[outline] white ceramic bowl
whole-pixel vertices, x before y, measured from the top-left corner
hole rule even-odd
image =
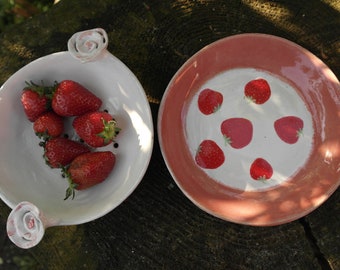
[[[144,90],[135,76],[122,62],[107,51],[105,45],[99,53],[94,54],[94,58],[85,59],[78,55],[66,51],[45,56],[30,63],[18,71],[8,79],[0,89],[0,119],[1,123],[0,136],[0,197],[9,207],[16,209],[9,220],[8,225],[8,233],[14,242],[19,237],[21,242],[22,236],[15,234],[13,230],[21,226],[28,230],[30,235],[37,229],[32,222],[41,222],[43,226],[79,224],[93,220],[106,214],[115,208],[129,196],[140,182],[149,164],[153,145],[153,126],[150,108]],[[116,148],[110,145],[100,149],[115,152],[117,158],[115,167],[111,174],[104,182],[86,190],[77,192],[74,200],[63,200],[66,189],[68,185],[66,180],[61,177],[60,169],[51,169],[45,164],[42,156],[43,150],[38,144],[40,140],[34,134],[31,122],[26,119],[20,100],[22,90],[25,86],[25,81],[32,81],[39,83],[43,80],[45,84],[51,84],[55,81],[60,81],[66,79],[70,79],[80,83],[89,89],[103,100],[102,109],[106,109],[114,116],[122,130],[116,140],[120,147]],[[15,214],[23,201],[29,202],[36,206],[19,214],[19,222],[14,220]],[[97,35],[100,29],[96,29],[86,32],[82,32],[80,36],[85,35],[88,48],[91,41],[86,34]],[[16,244],[22,247],[27,248],[36,244],[36,238],[32,243],[31,239],[24,239],[23,244]],[[68,127],[68,133],[71,138],[75,136],[74,131]],[[26,214],[32,210],[33,214]]]

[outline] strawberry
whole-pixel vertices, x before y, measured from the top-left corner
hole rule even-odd
[[[265,79],[260,78],[258,79],[252,80],[250,81],[245,85],[244,92],[246,98],[257,104],[262,104],[266,102],[270,97],[271,95],[271,91],[270,87],[268,83]]]
[[[58,137],[63,133],[64,129],[64,125],[63,118],[52,111],[49,111],[42,115],[34,122],[33,127],[35,133],[38,137],[43,139],[45,140],[49,138],[56,137]]]
[[[90,152],[90,148],[86,145],[63,137],[54,138],[49,140],[45,143],[44,150],[44,157],[48,165],[53,168],[59,168],[67,165],[71,163],[73,159],[81,154],[85,153]]]
[[[21,96],[21,102],[23,106],[24,110],[25,113],[29,121],[33,122],[40,116],[46,112],[51,109],[51,103],[49,94],[51,93],[51,88],[47,88],[42,86],[37,85],[32,82],[30,83],[26,82],[27,86],[25,87]]]
[[[98,111],[96,112],[91,112],[75,118],[72,124],[76,132],[80,138],[84,140],[87,144],[93,147],[101,147],[107,145],[113,141],[121,129],[117,127],[117,123],[109,113],[105,112]]]
[[[223,102],[223,96],[221,93],[214,90],[208,88],[201,91],[198,98],[198,105],[199,109],[203,114],[208,115],[214,113],[219,110]]]
[[[83,190],[91,187],[104,181],[109,175],[113,169],[116,161],[116,156],[110,151],[105,151],[103,152],[95,152],[87,153],[80,155],[73,160],[68,168],[64,169],[64,173],[67,178],[69,182],[69,186],[66,191],[65,200],[72,196],[72,200],[75,195],[75,190]]]
[[[195,160],[198,165],[203,168],[210,169],[215,169],[219,167],[224,163],[225,159],[224,153],[223,152],[219,146],[212,140],[203,140],[200,144],[195,156]]]
[[[53,95],[52,102],[52,107],[54,111],[58,114],[62,116],[78,116],[89,112],[98,110],[102,104],[101,98],[99,98],[83,86],[75,81],[69,80],[65,80],[55,85],[55,91]]]
[[[279,119],[274,122],[274,127],[277,134],[280,138],[283,141],[289,144],[293,144],[297,142],[299,138],[302,134],[304,124],[303,120],[298,117],[292,116],[287,116]]]
[[[273,173],[273,171],[272,167],[265,159],[261,158],[256,158],[251,165],[250,169],[250,173],[251,177],[255,180],[268,180],[272,177]]]
[[[251,142],[253,134],[253,127],[252,123],[248,119],[242,118],[230,118],[223,121],[220,128],[223,135],[227,144],[236,149],[238,149],[242,148],[246,146]]]

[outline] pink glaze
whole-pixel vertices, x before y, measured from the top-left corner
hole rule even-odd
[[[159,113],[158,131],[162,153],[173,178],[184,193],[192,202],[205,211],[222,219],[238,223],[259,226],[270,226],[282,224],[299,218],[311,212],[326,200],[337,188],[340,182],[340,90],[339,81],[327,66],[315,56],[301,47],[287,40],[281,38],[263,34],[241,34],[220,40],[204,48],[187,61],[175,75],[169,84],[162,101]],[[304,166],[282,184],[271,189],[261,191],[247,192],[224,185],[209,177],[202,169],[197,166],[187,145],[184,126],[188,105],[197,93],[201,85],[218,73],[234,68],[253,68],[266,71],[276,75],[291,85],[302,98],[313,119],[313,127],[314,131],[313,144],[310,156]]]

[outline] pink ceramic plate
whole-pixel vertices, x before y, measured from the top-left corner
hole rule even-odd
[[[217,217],[237,223],[260,226],[270,226],[285,223],[299,218],[309,213],[326,200],[338,188],[340,181],[340,92],[339,81],[327,66],[315,56],[301,47],[287,40],[278,37],[262,34],[241,34],[220,40],[204,48],[188,60],[175,75],[169,84],[162,100],[158,121],[158,132],[162,152],[167,165],[174,179],[184,193],[192,202],[205,211]]]

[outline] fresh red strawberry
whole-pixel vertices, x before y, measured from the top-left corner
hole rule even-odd
[[[253,126],[250,120],[243,118],[229,118],[222,122],[221,127],[221,131],[225,139],[226,143],[230,144],[230,146],[236,149],[238,149],[242,148],[246,146],[251,142],[253,135]]]
[[[250,173],[251,177],[255,180],[268,180],[272,177],[273,173],[273,171],[272,167],[265,159],[261,158],[257,158],[251,165],[250,169]]]
[[[42,115],[34,122],[33,127],[35,134],[40,138],[45,139],[45,140],[49,138],[58,137],[63,133],[64,129],[64,125],[63,118],[52,111],[49,111]]]
[[[277,134],[279,136],[281,140],[289,144],[293,144],[297,142],[303,131],[304,123],[302,119],[298,117],[294,116],[287,116],[279,119],[274,122],[274,127]]]
[[[96,111],[98,112],[91,112],[75,118],[73,122],[73,126],[76,132],[80,138],[84,140],[87,144],[93,147],[101,147],[107,145],[113,141],[116,137],[120,130],[117,126],[116,122],[110,114],[106,112]]]
[[[225,159],[224,153],[223,152],[219,146],[212,140],[203,140],[200,144],[195,156],[195,160],[198,165],[203,168],[210,169],[215,169],[219,167],[224,163]]]
[[[109,175],[113,169],[116,161],[116,156],[112,152],[108,151],[102,152],[96,152],[86,153],[79,156],[74,159],[71,163],[68,169],[67,168],[64,172],[67,177],[69,182],[69,186],[66,192],[65,200],[71,196],[74,198],[75,194],[75,190],[83,190],[91,187],[104,181]]]
[[[33,83],[26,83],[28,87],[24,88],[23,92],[21,96],[21,102],[23,106],[24,110],[25,113],[29,121],[33,122],[40,116],[49,110],[51,107],[50,97],[48,97],[47,92],[50,89],[36,85]]]
[[[78,116],[89,112],[98,110],[102,104],[101,99],[95,95],[89,90],[77,82],[70,80],[64,80],[56,85],[56,88],[52,100],[52,107],[54,111],[58,114],[62,116]]]
[[[201,112],[206,115],[208,115],[218,111],[221,106],[223,102],[223,96],[220,92],[210,89],[205,89],[200,92],[198,100],[198,107]]]
[[[45,147],[44,157],[48,165],[53,168],[60,168],[66,166],[72,162],[74,158],[84,153],[90,152],[90,148],[86,145],[63,137],[59,137],[48,140],[45,144],[44,149]]]
[[[270,97],[271,95],[271,91],[270,87],[268,83],[265,79],[260,78],[258,79],[252,80],[250,81],[245,85],[244,92],[246,98],[257,104],[262,104],[266,102]]]

